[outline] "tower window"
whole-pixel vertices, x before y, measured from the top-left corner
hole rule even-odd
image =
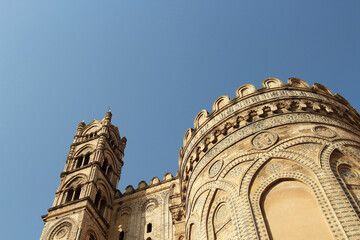
[[[101,194],[99,191],[96,195],[94,204],[97,209],[99,202],[101,198]]]
[[[74,193],[74,191],[75,190],[71,189],[67,192],[65,203],[67,203],[71,201]]]
[[[82,187],[78,187],[75,191],[74,200],[76,200],[80,198],[81,188]]]
[[[105,157],[101,170],[105,173],[106,172],[108,165],[107,159]]]
[[[95,236],[92,234],[89,235],[89,240],[96,240]]]
[[[147,225],[147,233],[153,232],[152,231],[152,225],[153,224],[149,223]]]
[[[107,173],[107,177],[111,180],[112,170],[111,166],[109,166]]]
[[[106,206],[107,204],[105,199],[103,199],[105,198],[101,199],[100,207],[99,210],[101,215],[104,215]]]
[[[119,240],[124,240],[125,236],[125,233],[122,231],[121,231],[119,236]]]
[[[76,168],[80,168],[82,165],[83,157],[81,156],[79,157],[78,157],[76,161],[77,161],[76,164]]]
[[[84,164],[82,165],[87,165],[89,163],[90,155],[88,154],[86,154],[84,160]]]

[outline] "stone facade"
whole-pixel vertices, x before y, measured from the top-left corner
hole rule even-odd
[[[141,181],[136,190],[129,185],[123,193],[116,189],[121,174],[126,138],[121,138],[116,127],[111,124],[111,113],[107,113],[102,121],[95,120],[87,125],[80,123],[68,156],[54,203],[48,214],[43,217],[45,224],[41,239],[46,240],[74,239],[78,240],[147,240],[216,239],[220,240],[241,239],[360,239],[360,117],[356,110],[343,98],[317,83],[312,87],[300,79],[291,78],[285,85],[277,78],[264,79],[260,90],[249,84],[238,88],[234,100],[222,95],[215,101],[211,114],[204,109],[195,117],[194,128],[187,129],[179,155],[179,166],[178,175],[174,177],[168,172],[161,181],[154,177],[149,185]]]

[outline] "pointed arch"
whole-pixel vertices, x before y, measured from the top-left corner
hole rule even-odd
[[[64,183],[62,189],[66,189],[74,187],[81,185],[82,185],[88,182],[88,177],[84,174],[80,173],[82,174],[76,174],[78,175],[74,176]]]

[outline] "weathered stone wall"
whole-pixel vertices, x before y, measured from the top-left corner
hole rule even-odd
[[[171,212],[170,211],[170,198],[172,186],[178,185],[178,177],[173,178],[171,174],[166,174],[161,182],[158,178],[153,178],[149,186],[144,181],[140,182],[137,189],[135,191],[130,185],[126,188],[124,195],[117,199],[114,204],[114,214],[110,229],[109,239],[119,239],[119,235],[124,231],[124,240],[141,240],[150,238],[151,239],[164,239],[173,240],[175,232],[173,225]],[[151,232],[147,229],[149,224],[151,224]]]
[[[262,88],[257,90],[251,84],[238,88],[236,98],[230,100],[226,95],[216,100],[211,115],[204,110],[196,116],[194,124],[195,129],[188,129],[184,137],[184,147],[180,149],[180,179],[185,212],[186,239],[360,239],[359,205],[360,179],[360,142],[359,115],[341,96],[332,94],[328,89],[317,83],[312,88],[300,79],[292,79],[285,85],[278,79],[265,79]]]

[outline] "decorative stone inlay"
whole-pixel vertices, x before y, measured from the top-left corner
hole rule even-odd
[[[252,138],[251,142],[254,148],[262,150],[268,148],[272,146],[276,143],[278,139],[278,135],[275,133],[267,131],[262,131],[264,132],[261,132]]]
[[[270,174],[274,174],[279,173],[282,168],[282,165],[279,163],[275,163],[270,165],[267,167],[267,172]]]
[[[331,104],[340,108],[344,109],[346,106],[337,101],[335,101],[327,96],[313,92],[293,90],[276,90],[263,93],[240,101],[226,109],[226,111],[221,112],[208,121],[207,123],[192,136],[187,141],[188,147],[186,145],[184,154],[183,159],[187,159],[193,147],[197,142],[204,134],[207,131],[217,124],[222,120],[226,118],[230,115],[249,106],[254,105],[255,102],[261,104],[264,102],[269,102],[274,99],[283,98],[296,98],[300,97],[319,101],[324,103]]]
[[[52,240],[64,240],[69,238],[70,231],[71,229],[71,223],[67,222],[63,222],[63,223],[57,226],[52,232],[49,238],[47,239]]]
[[[150,202],[146,207],[146,212],[151,212],[152,211],[157,207],[155,203],[154,202]]]
[[[323,126],[317,126],[313,128],[313,131],[318,135],[324,137],[331,138],[336,136],[336,133],[331,130],[330,128]]]
[[[210,168],[209,171],[209,176],[211,177],[215,177],[219,172],[223,164],[223,161],[221,160],[216,161]]]
[[[56,233],[55,238],[56,239],[60,239],[64,237],[65,237],[68,232],[69,229],[66,227],[65,227],[61,229]]]
[[[221,204],[218,208],[215,214],[214,219],[214,223],[215,231],[219,230],[219,228],[226,224],[229,219],[231,215],[226,204]]]
[[[229,176],[230,174],[230,178],[235,178],[239,176],[243,171],[243,168],[239,165],[235,167],[230,171]]]
[[[347,180],[352,180],[357,178],[358,176],[358,174],[350,168],[346,166],[340,166],[339,168],[339,172],[341,176],[345,178]]]

